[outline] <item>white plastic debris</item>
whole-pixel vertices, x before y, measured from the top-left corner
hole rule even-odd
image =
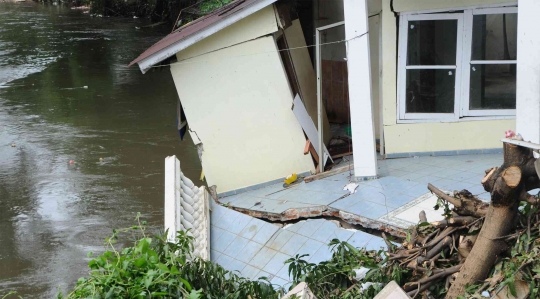
[[[364,267],[360,267],[362,268],[352,270],[355,272],[355,278],[353,278],[357,281],[359,281],[365,278],[366,275],[370,269]]]
[[[345,186],[344,186],[343,190],[345,191],[349,191],[349,194],[353,194],[356,193],[356,190],[358,186],[359,185],[353,182],[352,182],[350,183]]]
[[[361,288],[362,292],[368,289],[370,286],[375,285],[380,285],[378,286],[382,285],[381,283],[367,282],[361,284]]]
[[[481,293],[482,297],[490,298],[488,297],[490,297],[490,293],[488,291],[484,291]]]

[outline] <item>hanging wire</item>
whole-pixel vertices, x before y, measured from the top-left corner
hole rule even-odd
[[[211,61],[209,60],[191,60],[191,59],[203,56],[220,50],[225,48],[222,48],[217,50],[209,52],[194,56],[184,60],[168,64],[163,64],[151,66],[151,68],[158,68],[177,65],[195,63],[202,63]],[[303,46],[277,50],[275,51],[270,51],[260,52],[249,54],[238,55],[225,57],[226,58],[234,58],[251,56],[264,54],[277,53],[284,51],[288,51],[309,48],[318,46],[316,45],[307,45]],[[338,41],[323,43],[319,44],[319,46],[342,43],[346,43],[350,41],[361,37],[366,35],[370,32],[368,31],[364,33],[348,39]],[[223,58],[218,59],[222,60]]]

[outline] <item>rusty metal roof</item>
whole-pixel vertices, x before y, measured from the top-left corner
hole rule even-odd
[[[230,3],[208,14],[179,28],[156,43],[145,51],[128,65],[131,66],[175,44],[208,27],[221,21],[229,16],[241,11],[255,3],[260,2],[260,0],[235,0]],[[160,62],[174,55],[176,53],[169,53],[159,58]]]

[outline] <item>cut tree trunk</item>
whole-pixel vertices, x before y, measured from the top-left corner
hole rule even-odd
[[[508,248],[503,237],[509,234],[515,228],[519,204],[519,200],[528,200],[527,191],[540,187],[539,180],[534,167],[535,157],[530,149],[507,143],[504,143],[504,161],[502,166],[490,171],[482,181],[485,190],[491,193],[491,200],[482,228],[455,281],[450,288],[446,297],[448,299],[454,299],[465,294],[465,287],[485,279],[488,275],[498,257]]]

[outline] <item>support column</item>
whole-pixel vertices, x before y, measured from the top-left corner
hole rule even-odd
[[[165,179],[164,224],[165,230],[168,230],[168,241],[174,242],[176,238],[176,233],[181,227],[180,213],[181,189],[181,182],[180,161],[174,156],[170,156],[165,158]]]
[[[516,132],[521,134],[526,141],[530,141],[534,143],[540,143],[540,36],[538,32],[540,9],[540,1],[536,0],[519,0],[518,5],[518,30],[517,53],[517,77]]]
[[[355,176],[358,178],[372,178],[377,176],[377,164],[376,149],[374,127],[374,118],[372,106],[371,75],[371,71],[369,47],[368,20],[367,0],[344,0],[345,34],[347,41],[347,54],[349,97],[350,105],[352,135],[353,143],[354,165]]]

